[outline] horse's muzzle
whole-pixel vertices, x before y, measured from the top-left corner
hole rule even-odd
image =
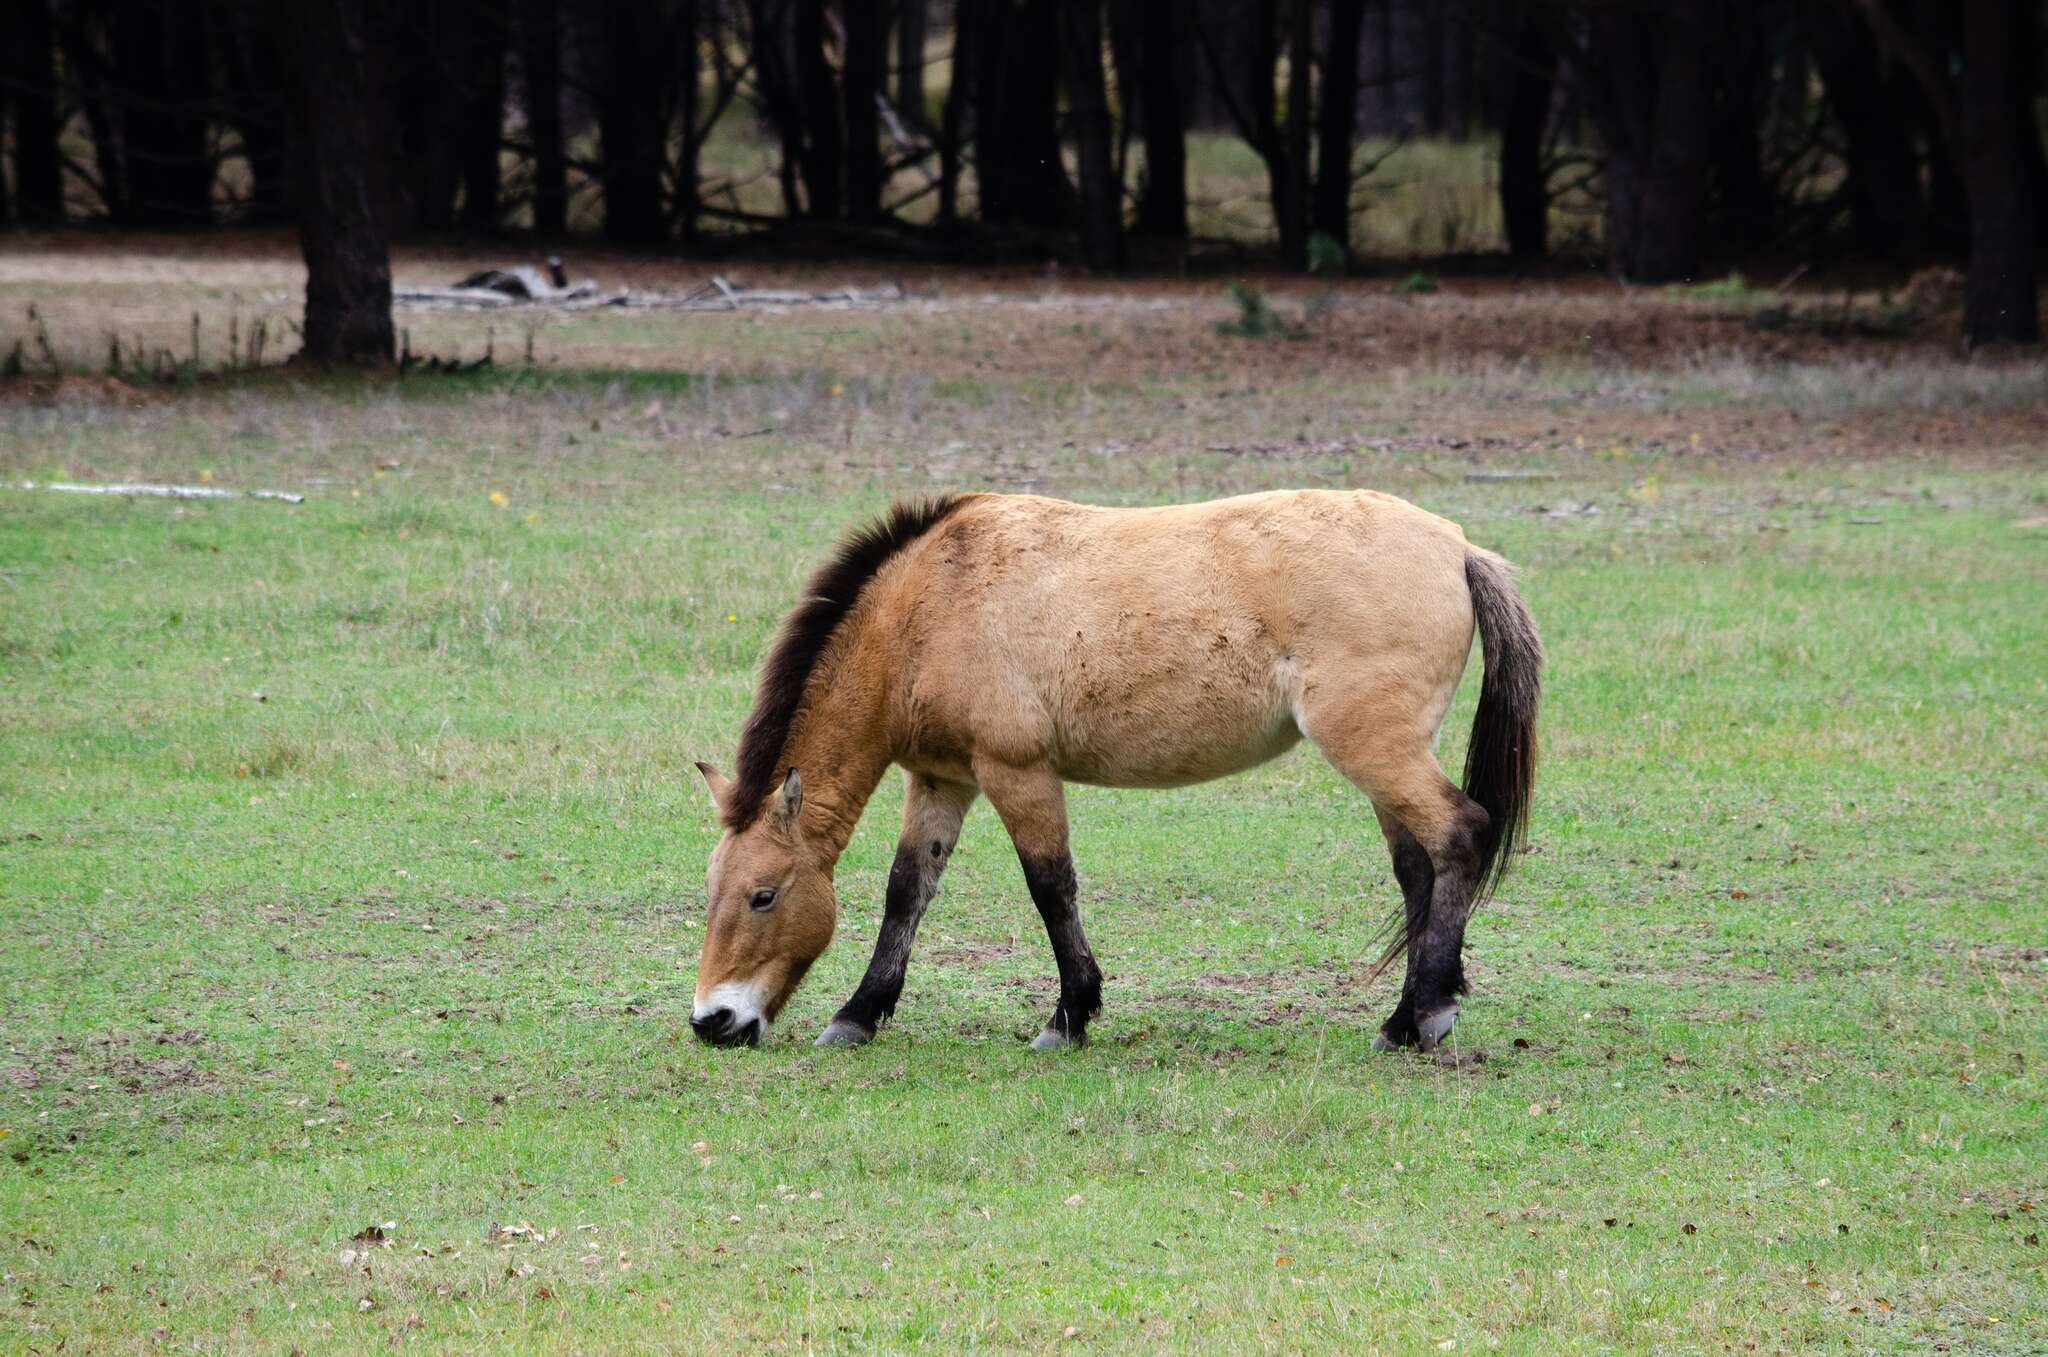
[[[728,1008],[720,1008],[702,1016],[693,1015],[690,1021],[691,1029],[700,1040],[710,1045],[722,1047],[740,1045],[751,1047],[758,1046],[763,1026],[759,1018],[752,1018],[743,1024],[737,1023],[733,1011]]]

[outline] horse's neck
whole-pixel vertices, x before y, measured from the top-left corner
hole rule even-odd
[[[800,771],[803,783],[802,829],[807,840],[825,849],[828,867],[843,853],[865,806],[891,761],[886,718],[887,685],[864,659],[873,653],[856,639],[839,651],[830,669],[813,676],[810,699],[795,723],[785,760]]]

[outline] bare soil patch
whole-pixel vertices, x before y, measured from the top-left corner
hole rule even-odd
[[[21,1092],[42,1091],[60,1105],[72,1105],[91,1095],[114,1090],[139,1096],[186,1090],[217,1091],[222,1085],[218,1076],[201,1067],[196,1056],[208,1045],[204,1034],[195,1028],[151,1033],[112,1033],[80,1038],[59,1037],[40,1051],[15,1053],[3,1074],[10,1086]]]
[[[145,404],[151,397],[150,393],[112,376],[90,376],[68,373],[56,375],[26,373],[0,379],[0,405],[11,404],[46,406],[79,405],[107,405],[133,408]]]

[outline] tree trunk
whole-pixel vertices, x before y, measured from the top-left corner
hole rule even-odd
[[[63,187],[58,146],[59,128],[56,112],[56,48],[48,0],[12,0],[17,22],[6,64],[12,78],[15,193],[18,215],[24,223],[47,225],[62,222],[64,215]]]
[[[598,98],[606,236],[617,244],[655,245],[663,239],[660,185],[667,130],[662,121],[662,83],[669,67],[659,17],[644,0],[607,0],[603,13],[604,83]]]
[[[993,225],[1018,225],[1055,230],[1066,224],[1069,190],[1062,165],[1058,121],[1058,53],[1055,0],[972,0],[977,26],[975,84],[975,157],[983,221]]]
[[[1954,257],[1966,256],[1970,252],[1971,224],[1964,174],[1961,167],[1960,94],[1957,85],[1964,42],[1964,3],[1960,0],[1904,4],[1885,0],[1882,12],[1897,16],[1898,45],[1889,39],[1880,44],[1886,65],[1907,68],[1895,82],[1912,92],[1902,101],[1921,130],[1928,185],[1928,236],[1932,247]]]
[[[1088,269],[1099,272],[1120,270],[1125,263],[1122,223],[1122,185],[1113,164],[1113,126],[1104,82],[1101,0],[1063,0],[1059,19],[1061,54],[1068,103],[1078,151],[1083,258]]]
[[[1285,173],[1273,177],[1273,198],[1281,252],[1286,261],[1299,267],[1306,263],[1310,196],[1311,98],[1313,75],[1313,13],[1310,0],[1285,0],[1288,29],[1288,73],[1286,118],[1281,144]]]
[[[1820,74],[1824,94],[1843,133],[1851,237],[1859,248],[1895,259],[1911,259],[1924,248],[1926,211],[1922,196],[1919,162],[1914,149],[1915,127],[1905,113],[1911,102],[1910,77],[1882,62],[1867,26],[1834,0],[1808,0],[1798,8],[1804,45]]]
[[[1297,267],[1305,262],[1309,206],[1308,154],[1310,145],[1309,84],[1312,78],[1312,13],[1308,0],[1257,0],[1246,8],[1251,22],[1238,32],[1210,30],[1201,34],[1212,78],[1227,100],[1240,137],[1259,155],[1267,171],[1269,201],[1281,256]],[[1284,2],[1289,69],[1284,125],[1276,103],[1279,30]],[[1243,81],[1232,80],[1222,52],[1236,50],[1234,64],[1243,67]]]
[[[453,3],[430,2],[405,5],[374,0],[368,8],[370,61],[387,60],[394,74],[395,96],[386,114],[397,126],[397,143],[391,179],[400,190],[390,205],[390,224],[398,231],[446,232],[454,225],[458,182],[455,127],[461,114],[453,68],[458,62],[453,46],[462,40],[452,13]]]
[[[1922,131],[1927,171],[1927,237],[1931,248],[1950,258],[1964,258],[1970,250],[1971,227],[1968,197],[1963,175],[1947,142],[1931,124]]]
[[[463,195],[461,222],[464,231],[480,234],[494,233],[499,227],[500,159],[503,143],[503,114],[505,99],[505,63],[509,32],[501,0],[471,0],[457,41],[464,57],[458,156]]]
[[[1605,143],[1607,228],[1611,266],[1621,278],[1638,283],[1666,282],[1693,277],[1699,265],[1708,141],[1708,89],[1705,70],[1706,0],[1672,0],[1656,13],[1609,11],[1591,18],[1588,94]]]
[[[1419,38],[1421,131],[1430,136],[1442,136],[1445,124],[1444,103],[1444,86],[1446,6],[1426,0],[1409,0],[1417,15]]]
[[[800,166],[810,218],[836,222],[844,217],[845,135],[840,116],[838,89],[825,54],[822,0],[795,0],[793,35],[797,96],[802,113],[804,148]]]
[[[1313,230],[1336,241],[1350,257],[1350,199],[1352,184],[1351,164],[1358,99],[1358,69],[1366,0],[1333,0],[1319,115],[1319,146],[1313,210]]]
[[[677,168],[674,214],[682,241],[687,245],[695,245],[699,239],[700,193],[700,160],[704,131],[700,125],[701,39],[699,0],[679,0],[676,17],[678,52],[678,113],[681,125],[681,161]]]
[[[1360,101],[1365,130],[1369,135],[1388,136],[1396,134],[1400,128],[1400,117],[1396,99],[1397,79],[1395,48],[1395,0],[1371,0],[1361,59],[1364,86]]]
[[[269,45],[271,27],[251,6],[232,0],[217,5],[224,72],[225,115],[240,141],[249,177],[249,191],[240,219],[246,223],[268,225],[291,220],[292,214],[288,168],[290,159],[285,95],[280,82],[279,59]]]
[[[122,131],[114,101],[119,95],[113,59],[95,45],[94,37],[83,21],[66,23],[59,31],[64,66],[74,82],[80,110],[86,122],[94,153],[93,168],[106,217],[117,225],[130,222],[130,213]]]
[[[845,39],[842,84],[846,144],[846,186],[848,219],[871,224],[883,217],[884,162],[881,150],[878,100],[883,96],[887,62],[887,28],[880,0],[848,0],[843,9]]]
[[[525,115],[534,153],[535,183],[532,210],[534,230],[542,236],[560,236],[567,231],[567,167],[563,144],[560,0],[522,0],[521,31]]]
[[[1260,156],[1267,170],[1269,206],[1273,214],[1276,233],[1284,235],[1289,195],[1285,183],[1287,157],[1282,142],[1276,90],[1279,51],[1277,33],[1280,0],[1255,0],[1246,6],[1250,24],[1244,32],[1224,37],[1239,54],[1235,83],[1238,87],[1232,96],[1241,111],[1240,134]],[[1285,0],[1291,7],[1296,0]]]
[[[1387,0],[1390,11],[1392,86],[1392,130],[1421,136],[1434,132],[1434,111],[1430,105],[1434,91],[1436,58],[1431,35],[1431,0]]]
[[[928,27],[928,0],[898,0],[895,106],[900,114],[912,128],[929,128],[931,123],[926,106],[925,53]]]
[[[956,7],[950,67],[951,75],[939,132],[939,196],[937,220],[941,226],[953,226],[958,220],[958,203],[962,161],[961,152],[966,136],[966,122],[974,103],[973,82],[977,59],[979,12],[972,3],[961,3]]]
[[[1506,38],[1502,64],[1506,86],[1501,115],[1501,150],[1500,195],[1505,233],[1510,255],[1525,262],[1543,258],[1547,253],[1549,189],[1542,159],[1559,58],[1559,43],[1551,15],[1541,0],[1519,0]]]
[[[1186,22],[1181,6],[1146,0],[1130,0],[1135,38],[1138,114],[1141,119],[1146,171],[1134,229],[1140,236],[1184,241],[1188,235],[1186,176],[1186,95],[1182,69]]]
[[[297,362],[387,368],[394,358],[388,242],[377,206],[379,195],[371,139],[366,0],[303,0],[291,6],[276,6],[270,17],[277,26],[276,49],[286,67],[296,164],[293,180],[297,201],[300,240],[308,272],[302,346]]]
[[[786,218],[794,219],[803,214],[803,206],[797,171],[804,158],[805,126],[802,104],[798,94],[791,29],[791,0],[747,0],[749,48],[763,109],[779,140],[777,169]]]
[[[2033,114],[2035,97],[2048,94],[2043,78],[2048,66],[2048,44],[2044,43],[2040,25],[2048,22],[2048,13],[2038,17],[2022,12],[2021,22],[2030,36],[2018,49],[2021,55],[2019,86],[2023,93],[2018,133],[2027,186],[2039,247],[2048,252],[2048,148],[2043,147],[2040,127]]]
[[[1718,217],[1715,234],[1727,249],[1742,254],[1768,245],[1775,231],[1776,205],[1763,165],[1760,135],[1769,92],[1764,82],[1772,67],[1771,46],[1781,25],[1767,20],[1756,0],[1721,0],[1722,19],[1712,27],[1707,63],[1710,71],[1709,158],[1718,195]]]
[[[1439,23],[1440,114],[1439,133],[1449,139],[1462,141],[1470,135],[1472,126],[1472,92],[1475,49],[1472,11],[1470,5],[1461,5],[1444,14]]]
[[[127,0],[113,9],[110,23],[116,84],[112,98],[119,106],[128,221],[143,226],[189,226],[208,222],[215,165],[207,142],[210,89],[205,7],[174,4],[169,0]]]
[[[2027,0],[1965,0],[1959,128],[1962,143],[1958,159],[1969,198],[1971,237],[1965,316],[1966,342],[1972,346],[1990,342],[2033,342],[2040,337],[2036,280],[2034,199],[2022,138],[2033,138],[2031,94],[2023,79],[2033,26]]]

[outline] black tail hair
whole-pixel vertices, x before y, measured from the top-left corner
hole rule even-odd
[[[1465,573],[1484,656],[1484,677],[1469,744],[1464,774],[1464,792],[1487,811],[1491,821],[1480,843],[1480,874],[1474,897],[1475,906],[1489,896],[1508,871],[1516,845],[1524,838],[1537,764],[1536,720],[1540,694],[1541,644],[1533,619],[1514,584],[1508,562],[1490,552],[1475,551],[1466,558]]]

